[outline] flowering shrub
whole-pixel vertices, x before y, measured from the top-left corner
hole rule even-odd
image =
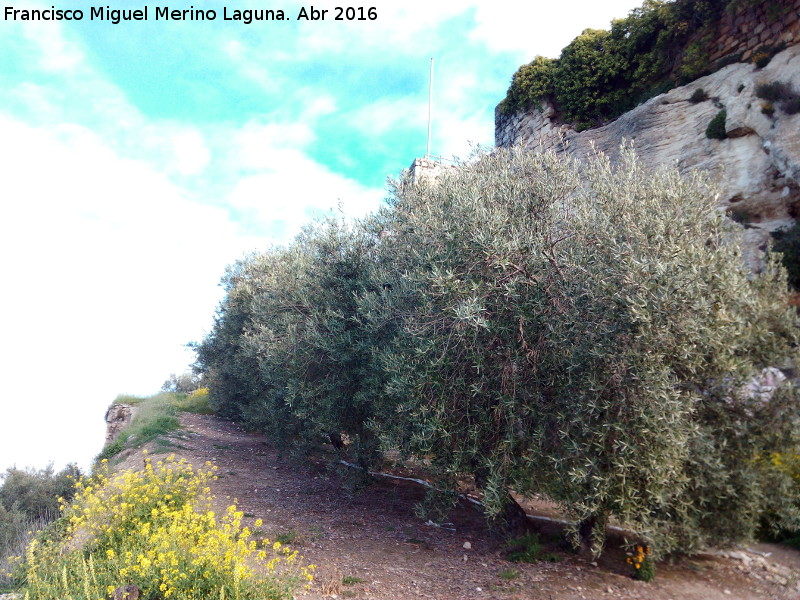
[[[102,599],[122,585],[137,585],[143,598],[161,599],[224,598],[290,599],[292,589],[303,583],[310,585],[314,565],[305,566],[296,552],[278,542],[252,540],[249,528],[241,526],[243,514],[233,505],[219,518],[211,508],[212,498],[207,484],[213,477],[214,466],[199,471],[183,460],[176,461],[171,457],[154,465],[148,459],[143,470],[110,475],[106,469],[87,482],[79,482],[73,503],[63,506],[62,534],[41,535],[29,545],[25,556],[26,598],[68,600],[72,598]]]
[[[627,563],[631,565],[634,571],[633,575],[635,579],[643,581],[650,581],[654,579],[655,575],[655,564],[650,556],[651,552],[649,547],[637,545],[635,554],[627,558]]]
[[[213,410],[210,405],[209,400],[209,389],[206,387],[201,387],[196,389],[187,395],[181,394],[175,394],[174,403],[175,407],[178,411],[189,412],[199,414],[213,414]]]

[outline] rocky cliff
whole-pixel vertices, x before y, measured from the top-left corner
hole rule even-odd
[[[561,123],[553,107],[545,104],[540,110],[496,116],[496,146],[509,146],[517,144],[582,157],[596,149],[615,158],[622,140],[632,140],[643,162],[650,166],[677,164],[681,171],[696,168],[712,171],[719,176],[721,186],[720,205],[738,220],[746,223],[751,262],[765,244],[771,231],[791,226],[800,212],[800,113],[791,114],[776,104],[756,96],[758,85],[780,82],[800,93],[800,45],[794,45],[776,55],[765,67],[760,69],[749,63],[737,63],[653,98],[603,127],[577,132],[572,125]],[[724,107],[726,111],[726,139],[711,139],[705,134],[709,123]]]
[[[121,431],[130,424],[137,409],[137,407],[126,404],[112,404],[107,411],[105,415],[106,427],[106,432],[105,447],[115,441]]]

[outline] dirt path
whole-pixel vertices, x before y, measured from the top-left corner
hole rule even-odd
[[[491,538],[478,511],[464,502],[451,516],[455,532],[426,525],[414,513],[413,506],[425,495],[421,487],[410,482],[382,479],[358,493],[348,494],[337,474],[312,460],[301,464],[279,454],[263,436],[244,432],[231,423],[212,417],[187,414],[181,416],[185,431],[174,452],[199,466],[209,460],[217,464],[219,478],[212,487],[219,503],[226,506],[235,499],[249,521],[263,518],[262,534],[287,540],[310,562],[318,565],[314,588],[304,598],[414,599],[419,598],[441,599],[564,600],[621,598],[663,600],[779,600],[800,599],[800,589],[791,571],[800,572],[800,552],[762,544],[757,550],[774,553],[767,561],[754,554],[739,552],[736,558],[705,557],[682,561],[677,565],[659,564],[657,580],[648,584],[632,580],[623,552],[610,546],[597,566],[556,546],[551,547],[562,562],[527,564],[507,562],[501,544]],[[125,460],[125,467],[141,467],[142,457],[139,453]],[[543,537],[557,532],[542,531]],[[789,579],[786,586],[775,582]]]

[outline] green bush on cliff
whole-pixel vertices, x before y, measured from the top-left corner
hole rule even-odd
[[[501,103],[499,110],[503,113],[510,113],[520,109],[525,110],[539,106],[542,101],[553,98],[555,93],[554,80],[556,73],[557,61],[538,55],[531,63],[521,66],[514,75],[506,98]]]
[[[709,123],[704,134],[710,139],[715,139],[722,140],[727,138],[726,121],[727,117],[727,113],[725,109],[721,109]]]
[[[624,111],[629,105],[629,91],[624,84],[629,63],[624,55],[615,51],[615,42],[611,33],[603,30],[587,29],[563,50],[554,72],[554,89],[557,102],[566,118],[577,123],[580,128],[591,127]]]
[[[563,49],[559,59],[537,58],[534,62],[522,66],[514,76],[506,97],[498,106],[498,114],[509,114],[535,106],[546,98],[552,100],[566,122],[577,124],[579,128],[598,125],[616,117],[646,100],[675,86],[695,79],[725,65],[726,61],[710,64],[709,48],[724,10],[736,12],[764,4],[767,0],[710,0],[677,0],[670,2],[646,0],[641,7],[632,10],[627,17],[613,21],[609,31],[586,30]]]

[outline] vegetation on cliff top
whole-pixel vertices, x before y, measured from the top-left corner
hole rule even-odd
[[[433,186],[397,182],[386,210],[351,225],[331,218],[309,226],[293,244],[249,256],[232,267],[225,278],[226,294],[211,333],[196,349],[216,410],[269,433],[289,446],[329,440],[350,460],[377,465],[383,449],[424,460],[441,489],[453,489],[466,477],[479,486],[489,517],[499,524],[520,526],[511,493],[544,495],[564,507],[576,524],[575,537],[599,553],[609,517],[640,532],[654,556],[748,539],[762,526],[796,528],[799,523],[797,479],[775,457],[800,455],[800,407],[795,386],[788,383],[766,391],[763,368],[796,365],[798,341],[797,314],[790,305],[785,271],[773,257],[758,276],[745,270],[740,253],[741,230],[713,209],[713,190],[698,176],[685,180],[673,170],[646,172],[627,150],[617,169],[600,157],[579,169],[567,159],[517,150],[496,152],[443,174]]]
[[[180,426],[178,416],[179,412],[191,412],[199,414],[209,414],[213,412],[209,404],[208,388],[198,388],[190,392],[163,392],[149,396],[119,395],[112,404],[128,404],[136,407],[136,412],[130,424],[120,431],[116,439],[104,447],[96,458],[97,462],[115,457],[127,448],[138,448],[155,439],[157,447],[163,450],[180,446],[175,438],[180,436],[178,432]]]
[[[646,0],[641,7],[633,10],[626,18],[614,20],[609,31],[587,29],[563,49],[558,60],[538,56],[531,63],[521,66],[514,75],[506,97],[497,107],[498,114],[509,114],[538,107],[545,99],[553,104],[563,120],[583,129],[599,125],[622,114],[655,95],[714,71],[741,58],[735,54],[713,64],[709,58],[709,46],[724,11],[736,12],[767,3],[768,0]],[[783,3],[769,2],[772,18],[778,19],[786,8]],[[764,48],[759,55],[768,60],[775,48]]]

